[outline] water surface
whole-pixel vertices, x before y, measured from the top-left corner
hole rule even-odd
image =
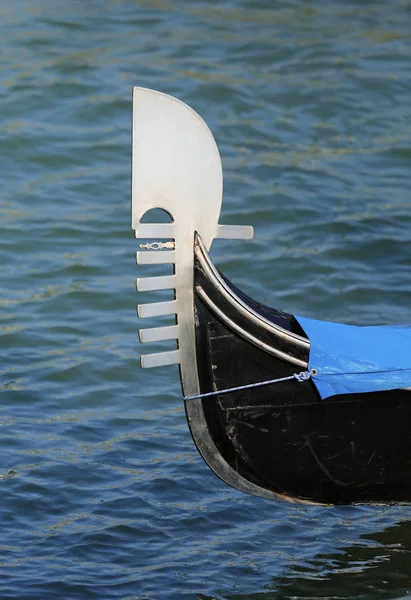
[[[0,372],[1,598],[197,600],[348,599],[397,599],[411,592],[411,529],[409,508],[300,508],[249,497],[226,486],[209,471],[193,446],[185,422],[176,368],[169,367],[154,373],[139,370],[138,359],[134,253],[137,247],[130,228],[130,140],[132,84],[175,94],[202,115],[214,133],[223,158],[226,185],[221,222],[255,226],[254,242],[217,242],[212,252],[217,265],[234,283],[259,300],[297,314],[352,323],[410,323],[411,211],[411,12],[408,0],[367,2],[237,0],[172,2],[168,0],[4,1],[0,7],[0,160],[2,179],[0,194]]]

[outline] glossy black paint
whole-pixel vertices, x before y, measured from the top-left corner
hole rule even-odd
[[[327,504],[377,503],[386,504],[411,501],[411,431],[409,425],[411,414],[411,392],[402,390],[340,396],[321,400],[312,382],[290,381],[270,386],[203,399],[202,403],[209,433],[222,457],[243,477],[265,489],[298,499]],[[217,390],[289,375],[301,370],[293,364],[270,355],[240,337],[221,321],[196,293],[195,299],[197,360],[201,392]],[[200,285],[216,305],[233,321],[239,320],[234,307],[227,303],[196,260],[195,265],[195,285]],[[285,329],[304,335],[293,316],[263,306],[249,299],[240,290],[235,290],[244,302]],[[281,351],[287,351],[288,343],[281,339]],[[296,348],[289,346],[290,355],[295,355]],[[304,356],[304,349],[299,348],[300,355]]]

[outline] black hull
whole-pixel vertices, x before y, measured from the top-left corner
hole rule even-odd
[[[195,443],[208,464],[226,482],[245,491],[270,498],[281,497],[292,501],[322,504],[390,504],[411,501],[411,436],[409,422],[411,415],[411,392],[406,390],[334,396],[322,401],[312,381],[299,382],[295,380],[263,387],[186,402],[188,420]],[[306,369],[309,355],[309,341],[293,316],[259,305],[235,288],[216,271],[201,243],[197,239],[194,275],[197,366],[201,393],[229,388],[291,375]]]

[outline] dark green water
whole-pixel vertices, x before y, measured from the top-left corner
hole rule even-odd
[[[226,486],[209,471],[194,448],[186,426],[175,367],[141,372],[138,361],[134,252],[138,248],[129,225],[131,88],[135,84],[174,94],[195,108],[212,128],[223,156],[226,186],[221,222],[255,225],[254,242],[218,242],[212,254],[223,272],[250,295],[290,312],[339,321],[389,324],[410,322],[411,212],[411,6],[408,0],[345,1],[265,0],[176,1],[164,0],[3,0],[0,4],[0,309],[0,500],[0,597],[20,599],[272,600],[277,599],[397,599],[411,593],[411,508],[300,508],[249,497]]]

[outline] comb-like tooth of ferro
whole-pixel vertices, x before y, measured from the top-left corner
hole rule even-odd
[[[175,289],[176,285],[176,275],[170,275],[168,276],[149,277],[141,278],[137,278],[136,283],[136,288],[138,292],[155,291],[169,289]]]
[[[175,233],[174,223],[139,223],[135,232],[135,237],[143,239],[152,238],[174,238],[174,231]]]
[[[169,351],[144,355],[141,355],[140,359],[142,368],[150,368],[154,367],[170,365],[175,364],[179,364],[181,360],[180,350],[172,350],[174,351]]]
[[[139,339],[141,343],[146,343],[176,339],[178,338],[178,325],[171,325],[173,326],[158,327],[143,329],[139,329]]]
[[[218,225],[216,232],[216,238],[223,239],[244,239],[248,240],[253,238],[254,230],[252,226],[248,226],[224,225]]]
[[[173,300],[173,301],[160,302],[156,303],[141,304],[137,306],[137,313],[139,318],[144,318],[176,314],[177,310],[177,301]]]
[[[154,264],[171,264],[176,262],[175,254],[176,254],[174,250],[153,250],[149,251],[140,251],[136,252],[136,260],[137,264],[143,265]]]

